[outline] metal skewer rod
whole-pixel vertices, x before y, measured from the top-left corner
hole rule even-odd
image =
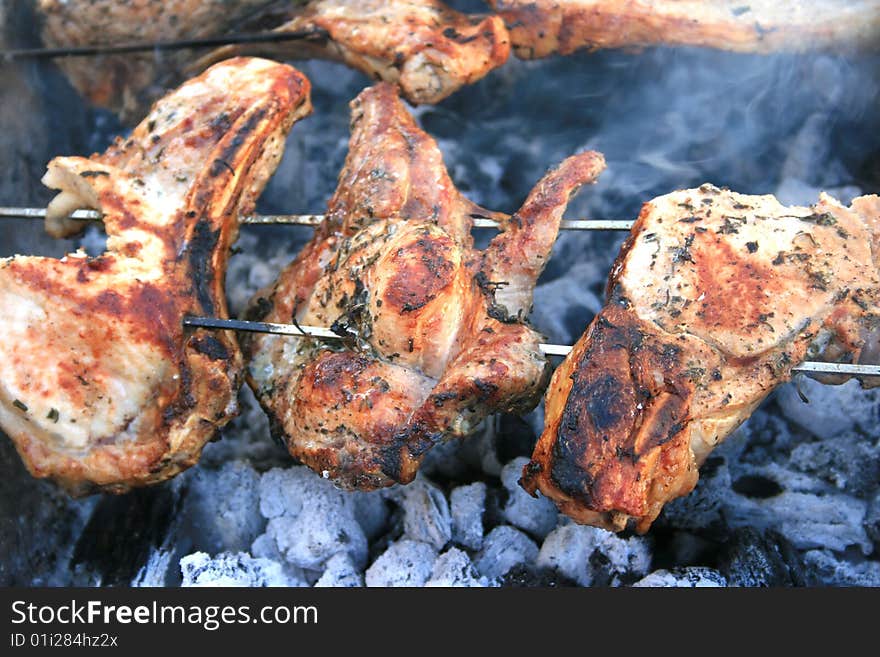
[[[195,48],[210,48],[234,44],[267,43],[302,40],[319,40],[329,37],[325,31],[316,29],[289,32],[280,32],[232,34],[214,37],[109,45],[16,49],[0,51],[0,57],[4,60],[44,58],[75,57],[120,54],[139,52],[170,51]]]
[[[326,328],[303,325],[271,323],[207,317],[188,317],[183,320],[183,325],[189,327],[264,333],[308,338],[331,339],[339,339],[343,337]],[[807,373],[836,374],[854,376],[880,377],[880,365],[868,365],[807,361],[793,368],[792,372]],[[572,351],[572,346],[541,343],[540,348],[545,355],[566,356]]]
[[[279,224],[313,226],[317,226],[324,220],[325,216],[320,214],[305,214],[301,215],[250,215],[241,217],[240,222],[245,225],[274,225]],[[561,220],[560,230],[604,230],[627,231],[631,229],[633,222],[628,220]],[[0,207],[0,218],[17,218],[44,219],[46,213],[45,209],[36,208]],[[92,210],[78,210],[71,214],[69,218],[82,221],[101,221],[102,216],[100,212]],[[498,222],[487,218],[476,217],[472,220],[476,228],[498,228]]]

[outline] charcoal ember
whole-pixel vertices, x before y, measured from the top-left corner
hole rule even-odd
[[[71,584],[70,561],[76,541],[98,499],[72,500],[50,483],[33,479],[26,471],[11,441],[0,432],[0,498],[0,586],[55,586]]]
[[[71,562],[81,585],[126,586],[136,579],[143,579],[143,570],[159,550],[168,549],[172,543],[180,549],[186,550],[187,543],[178,529],[180,515],[184,504],[185,492],[182,477],[172,481],[146,488],[135,489],[124,495],[103,497],[98,500],[88,521],[76,542]],[[150,579],[156,584],[164,584],[162,574],[154,573]]]
[[[471,438],[465,441],[460,450],[460,457],[474,469],[492,476],[500,476],[504,465],[514,458],[530,455],[537,440],[537,434],[530,420],[509,414],[499,414],[487,418]]]
[[[347,553],[338,553],[327,560],[324,571],[314,585],[316,587],[336,587],[351,588],[364,586],[364,579],[363,574]]]
[[[803,559],[806,573],[807,583],[813,586],[825,585],[844,586],[880,587],[880,562],[872,561],[841,558],[828,550],[810,550],[805,553]]]
[[[727,587],[727,580],[719,571],[704,567],[686,567],[669,570],[663,569],[653,572],[632,584],[633,587],[693,588],[714,587]]]
[[[871,497],[866,513],[864,521],[864,527],[867,535],[873,541],[875,548],[875,553],[880,554],[880,489]]]
[[[508,571],[501,580],[500,585],[504,587],[514,588],[537,587],[545,588],[574,587],[578,584],[555,570],[545,568],[538,568],[533,565],[517,564]]]
[[[469,557],[464,551],[453,547],[439,556],[434,563],[430,579],[425,583],[425,587],[488,587],[488,579],[477,572]]]
[[[197,468],[191,477],[184,512],[187,518],[194,549],[214,553],[226,551],[235,552],[247,550],[256,537],[263,531],[266,521],[259,511],[259,489],[260,476],[248,463],[241,461],[232,461],[215,470]]]
[[[730,474],[725,457],[719,453],[714,453],[707,458],[700,471],[700,477],[693,492],[670,502],[665,505],[655,525],[659,527],[671,527],[679,530],[702,531],[722,531],[724,526],[722,515],[726,496],[730,495],[731,483]]]
[[[756,587],[785,586],[802,586],[806,583],[802,561],[797,552],[785,537],[774,531],[760,531],[747,527],[735,531],[724,543],[719,554],[717,567],[732,586]]]
[[[487,490],[486,484],[482,482],[476,482],[471,484],[454,488],[450,495],[450,500],[452,527],[452,539],[457,544],[473,550],[478,550],[482,547],[484,530],[483,525],[483,517],[485,509]]]
[[[494,417],[495,432],[494,437],[494,447],[497,460],[501,463],[507,463],[514,459],[521,457],[530,457],[537,441],[537,435],[528,422],[519,416],[508,414],[499,414]]]
[[[195,552],[184,557],[179,561],[183,580],[182,587],[205,587],[209,586],[220,587],[276,587],[289,586],[290,582],[284,574],[281,564],[268,559],[256,558],[241,552],[225,552],[212,557],[203,552]]]
[[[500,579],[513,567],[520,564],[532,564],[538,556],[538,546],[524,533],[512,527],[503,525],[495,528],[485,537],[482,548],[475,559],[475,566],[481,574],[492,580]]]
[[[583,586],[617,586],[631,583],[647,574],[651,564],[651,551],[649,541],[642,537],[623,538],[605,530],[593,527],[568,524],[557,528],[548,535],[542,545],[536,562],[538,567],[553,569]]]
[[[260,482],[260,511],[268,519],[266,534],[275,541],[277,548],[287,562],[297,567],[309,570],[320,570],[329,558],[340,552],[347,553],[357,565],[363,565],[367,557],[367,539],[355,516],[355,506],[353,497],[334,487],[332,483],[319,477],[303,465],[285,469],[276,468],[264,474]]]
[[[795,447],[791,453],[790,464],[799,471],[811,474],[833,485],[838,489],[859,497],[864,497],[875,488],[880,480],[880,446],[877,442],[858,432],[849,432],[819,441],[803,443]]]
[[[431,577],[437,552],[432,545],[408,539],[404,539],[393,543],[370,565],[365,574],[365,582],[368,587],[419,587],[424,585]]]
[[[473,459],[473,450],[469,444],[478,439],[474,437],[464,441],[452,440],[441,442],[428,451],[420,469],[422,474],[435,480],[445,480],[460,481],[470,479],[474,473],[479,471],[479,463]]]
[[[555,504],[548,499],[540,495],[536,498],[528,494],[519,484],[523,468],[530,460],[526,457],[521,457],[515,459],[507,464],[501,472],[501,481],[509,494],[502,510],[502,515],[506,521],[522,530],[539,539],[543,540],[557,525],[558,514]]]
[[[863,390],[855,379],[838,386],[824,385],[807,377],[798,377],[797,381],[778,388],[776,396],[777,404],[785,416],[800,427],[819,438],[825,439],[860,428],[868,435],[876,436],[876,429],[880,424],[880,389]],[[808,399],[810,403],[804,403],[798,391]]]
[[[414,482],[408,485],[392,488],[387,496],[400,505],[404,513],[404,537],[429,544],[439,551],[452,539],[452,522],[448,503],[443,492],[426,478],[420,475]]]
[[[381,491],[373,491],[369,492],[355,492],[351,494],[353,500],[355,517],[368,539],[372,540],[378,537],[386,528],[389,516],[389,510]]]

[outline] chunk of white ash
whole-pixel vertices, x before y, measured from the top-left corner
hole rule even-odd
[[[425,583],[425,587],[485,587],[489,584],[488,579],[477,572],[469,557],[464,551],[453,547],[438,557],[434,563],[431,578]]]
[[[539,567],[554,569],[583,586],[616,586],[629,583],[646,575],[650,567],[651,553],[648,540],[641,537],[621,538],[611,532],[593,527],[568,524],[559,527],[549,534],[542,545],[536,562]]]
[[[800,443],[791,451],[789,462],[794,469],[813,475],[831,484],[837,489],[859,497],[865,497],[873,490],[880,479],[880,447],[877,443],[876,438],[872,439],[858,432],[853,431],[817,441]]]
[[[348,554],[344,553],[339,553],[330,558],[325,565],[325,570],[315,584],[315,587],[343,587],[348,588],[364,586],[364,578],[362,573],[353,562]]]
[[[185,513],[190,525],[194,543],[197,548],[214,553],[225,551],[233,552],[247,550],[255,538],[263,531],[265,520],[259,512],[259,474],[247,463],[240,461],[232,461],[215,470],[200,468],[194,470],[185,504]]]
[[[721,573],[714,569],[703,567],[688,567],[669,570],[663,569],[655,571],[634,583],[633,587],[694,588],[711,587],[727,587],[727,581]]]
[[[338,553],[347,553],[356,565],[362,566],[367,560],[367,539],[355,515],[355,502],[352,496],[334,487],[330,481],[321,478],[304,466],[285,469],[276,468],[264,474],[260,483],[260,510],[269,520],[265,533],[273,540],[286,561],[300,568],[320,571],[328,559]]]
[[[288,580],[290,586],[302,587],[309,586],[313,577],[311,573],[307,573],[302,569],[286,561],[284,557],[278,549],[277,544],[274,538],[265,532],[255,539],[250,549],[251,555],[256,558],[268,559],[282,564],[283,570]]]
[[[509,495],[502,512],[505,519],[511,524],[542,540],[557,526],[558,516],[556,506],[548,499],[540,495],[536,498],[528,494],[519,484],[523,468],[529,461],[525,456],[515,459],[507,464],[502,471],[501,479]]]
[[[404,537],[429,544],[439,551],[451,540],[452,528],[449,506],[443,492],[421,474],[413,483],[405,486],[399,486],[388,491],[387,496],[399,504],[404,512]]]
[[[871,587],[880,587],[880,562],[863,560],[858,561],[841,558],[829,551],[823,550],[810,550],[804,556],[804,564],[816,582],[827,585]]]
[[[730,527],[751,527],[759,530],[772,529],[779,532],[798,549],[824,548],[840,552],[851,546],[858,546],[865,555],[874,549],[863,525],[868,503],[855,497],[839,493],[827,483],[815,477],[794,471],[779,464],[773,463],[758,467],[740,463],[733,467],[731,489],[722,500],[724,518]]]
[[[870,433],[880,424],[880,389],[863,390],[855,379],[840,385],[825,385],[807,377],[798,377],[798,381],[781,386],[777,391],[776,400],[784,415],[790,420],[805,430],[820,438],[829,438],[857,428]],[[810,402],[805,404],[798,393],[798,388]]]
[[[408,539],[404,539],[391,544],[374,562],[367,570],[365,576],[365,582],[368,587],[421,587],[431,578],[434,562],[437,556],[437,551],[429,544]]]
[[[221,553],[212,558],[205,552],[196,552],[181,558],[180,564],[184,587],[193,586],[205,587],[210,586],[254,587],[289,586],[290,584],[279,563],[268,559],[254,558],[243,552],[232,553],[228,552]]]
[[[498,579],[502,577],[515,566],[522,564],[532,564],[538,556],[538,546],[524,533],[513,527],[503,525],[494,528],[484,539],[483,546],[475,560],[474,565],[481,574],[492,580]]]
[[[450,498],[452,529],[452,539],[456,544],[475,550],[481,549],[484,531],[483,518],[485,510],[487,488],[484,482],[476,482],[471,484],[454,488],[451,493]]]

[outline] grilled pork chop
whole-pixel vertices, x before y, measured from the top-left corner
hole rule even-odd
[[[533,494],[538,489],[575,521],[620,531],[630,523],[644,533],[667,501],[690,492],[697,482],[699,465],[757,406],[776,386],[790,378],[792,368],[808,358],[822,357],[865,362],[876,359],[880,342],[880,197],[860,197],[848,209],[825,194],[814,207],[784,207],[773,196],[746,196],[708,186],[675,192],[646,203],[611,273],[605,306],[553,376],[546,396],[545,429],[524,472],[523,486]]]
[[[233,46],[220,49],[205,61],[213,61],[237,53],[265,55],[283,59],[318,57],[342,61],[376,79],[398,84],[403,95],[413,103],[437,103],[464,85],[475,82],[506,61],[510,50],[508,35],[501,18],[497,16],[470,17],[451,9],[438,0],[314,0],[302,6],[295,4],[277,12],[267,11],[259,16],[259,24],[274,26],[274,31],[312,33],[318,38],[282,42]]]
[[[553,54],[569,54],[579,49],[598,49],[662,45],[685,45],[709,47],[739,52],[762,53],[791,51],[880,49],[880,0],[600,0],[488,0],[506,21],[516,55],[526,59],[540,58]]]
[[[485,212],[462,197],[449,178],[436,143],[417,126],[389,84],[383,83],[363,91],[353,103],[351,146],[324,224],[296,260],[283,271],[272,288],[254,297],[248,318],[331,327],[346,338],[344,342],[265,335],[243,337],[249,382],[269,416],[274,434],[285,441],[292,455],[345,488],[372,489],[412,480],[428,448],[451,436],[463,436],[492,411],[530,409],[538,401],[550,371],[539,348],[540,336],[525,323],[535,282],[549,256],[569,195],[581,184],[593,181],[605,165],[601,155],[589,151],[568,159],[541,180],[518,213],[511,218]],[[473,214],[499,217],[505,227],[484,252],[475,251],[470,233]]]
[[[84,207],[102,210],[108,239],[106,253],[94,258],[79,252],[60,259],[21,256],[0,260],[0,302],[5,312],[4,337],[0,344],[0,426],[10,436],[33,476],[54,478],[74,494],[99,489],[116,492],[166,479],[195,463],[204,444],[237,412],[236,399],[241,369],[241,355],[232,334],[184,330],[181,323],[185,314],[227,315],[223,284],[229,246],[237,236],[237,214],[249,211],[281,157],[284,138],[292,123],[310,111],[308,80],[291,67],[264,60],[240,58],[217,65],[161,100],[127,140],[120,139],[103,154],[90,157],[58,157],[50,162],[44,183],[61,191],[50,205],[48,227],[54,235],[70,234],[78,224],[63,219],[71,209]]]

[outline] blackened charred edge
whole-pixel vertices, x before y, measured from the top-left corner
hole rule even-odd
[[[476,283],[487,300],[487,312],[488,316],[502,323],[509,324],[520,323],[518,317],[511,316],[503,305],[496,303],[494,291],[496,286],[487,276],[482,270],[473,277]]]
[[[249,305],[244,314],[244,319],[248,321],[262,321],[271,313],[274,308],[274,303],[269,299],[262,296],[258,297]]]
[[[197,222],[194,228],[193,234],[187,248],[190,271],[198,301],[204,313],[212,316],[215,312],[215,305],[213,296],[215,275],[213,263],[213,257],[220,235],[220,229],[213,230],[210,222],[203,219]]]
[[[190,344],[195,351],[206,356],[213,361],[229,360],[230,355],[225,345],[212,335],[205,335],[207,336],[198,337],[191,340]]]
[[[398,435],[394,437],[391,444],[381,450],[381,461],[380,466],[381,472],[389,478],[400,483],[403,468],[401,450],[401,446],[406,439]]]
[[[567,496],[589,508],[594,508],[594,502],[592,493],[593,479],[590,473],[580,467],[579,461],[585,451],[585,445],[578,443],[576,437],[559,434],[552,448],[552,464],[550,472],[550,477],[555,486]]]
[[[292,455],[292,441],[285,430],[282,422],[268,404],[260,396],[259,401],[268,419],[270,435],[274,442],[287,451]]]
[[[174,419],[183,415],[196,406],[196,400],[193,395],[192,390],[192,373],[190,369],[185,363],[180,368],[179,389],[177,394],[174,398],[173,402],[166,407],[163,412],[163,419],[166,425],[170,425]]]
[[[244,143],[250,136],[257,126],[265,117],[269,108],[262,107],[254,110],[247,118],[243,125],[237,128],[235,135],[224,147],[220,154],[214,159],[209,173],[213,177],[221,175],[225,169],[234,175],[235,171],[229,162],[236,162],[236,156]]]
[[[531,459],[523,468],[522,475],[518,482],[521,487],[529,493],[533,497],[537,498],[538,482],[538,478],[543,470],[542,463]]]

